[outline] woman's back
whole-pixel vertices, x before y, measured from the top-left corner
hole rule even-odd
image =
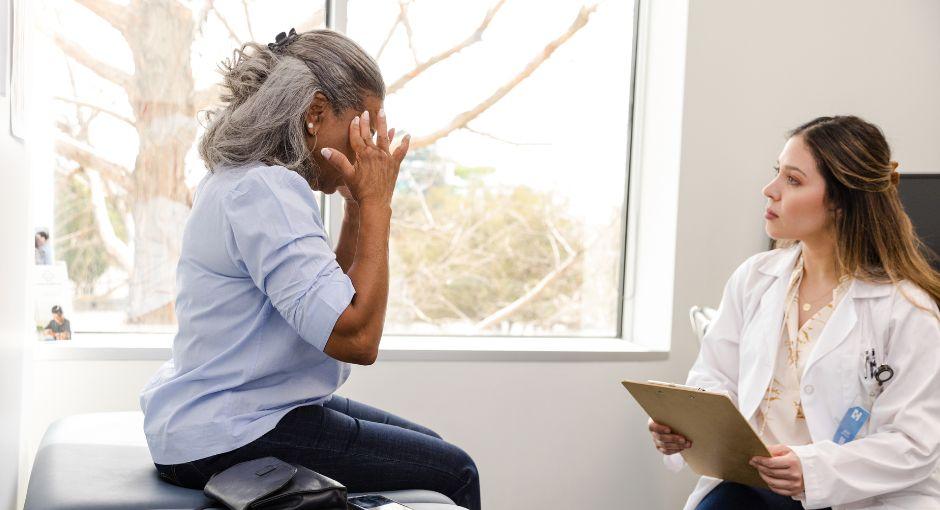
[[[258,164],[217,170],[201,181],[192,213],[187,221],[177,273],[179,331],[173,344],[173,355],[146,386],[140,397],[145,416],[145,431],[155,463],[176,464],[232,450],[258,437],[294,407],[325,402],[348,377],[349,366],[322,353],[335,320],[351,301],[354,291],[349,278],[341,271],[330,248],[312,192],[301,176],[281,167]]]

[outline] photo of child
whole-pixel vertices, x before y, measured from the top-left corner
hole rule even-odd
[[[55,305],[50,309],[53,316],[43,331],[45,339],[60,340],[71,340],[71,330],[69,320],[65,318],[61,306]]]

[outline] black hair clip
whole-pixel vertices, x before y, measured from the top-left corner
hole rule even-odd
[[[283,32],[277,34],[274,43],[269,43],[268,48],[276,53],[282,51],[291,43],[299,37],[295,29],[291,28],[288,34]]]

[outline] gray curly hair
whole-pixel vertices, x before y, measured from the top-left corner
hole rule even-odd
[[[281,166],[297,172],[313,186],[320,172],[306,144],[305,116],[317,92],[322,93],[329,102],[334,113],[338,115],[351,108],[364,109],[364,98],[371,95],[384,100],[385,86],[378,65],[361,47],[347,37],[331,30],[314,30],[299,34],[286,44],[273,48],[253,42],[245,44],[220,65],[223,81],[222,107],[206,112],[207,129],[199,145],[199,154],[210,172],[223,165],[238,166],[254,162]]]

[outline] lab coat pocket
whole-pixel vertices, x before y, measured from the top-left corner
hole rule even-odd
[[[856,372],[857,376],[849,379],[855,381],[854,385],[855,390],[851,396],[852,402],[849,403],[847,408],[855,406],[860,406],[871,413],[875,401],[881,390],[876,380],[871,374],[870,367],[870,350],[861,353],[853,371]],[[856,438],[860,438],[868,435],[869,432],[870,418],[860,430]]]
[[[874,371],[877,364],[875,360],[873,349],[867,349],[861,353],[857,365],[858,378],[861,388],[861,402],[870,410],[874,401],[881,392],[881,388],[874,375]]]

